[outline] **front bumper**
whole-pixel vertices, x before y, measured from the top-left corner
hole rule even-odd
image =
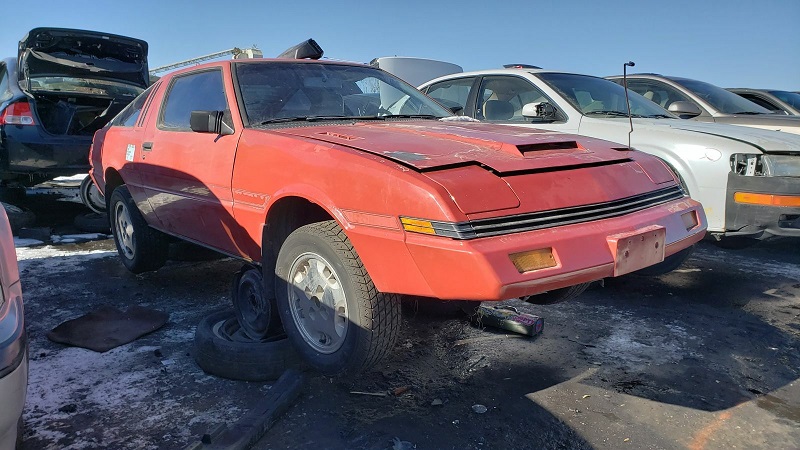
[[[0,362],[0,415],[0,448],[14,448],[17,431],[17,425],[22,413],[25,401],[28,377],[27,344],[27,337],[25,332],[22,299],[20,296],[15,296],[7,304],[7,310],[0,322]]]
[[[609,240],[612,236],[656,225],[665,228],[664,257],[669,256],[694,244],[703,238],[707,227],[707,222],[700,204],[687,197],[623,216],[538,230],[470,240],[460,240],[414,233],[405,233],[405,244],[386,239],[390,235],[365,230],[361,227],[349,227],[348,233],[376,286],[380,291],[447,299],[460,299],[492,301],[537,294],[554,289],[614,276],[618,263]],[[544,248],[551,248],[557,262],[557,266],[522,273],[516,268],[509,255]],[[688,213],[695,216],[698,224],[688,230],[681,216]],[[391,264],[386,263],[387,254],[392,256]]]
[[[748,193],[777,195],[787,197],[795,197],[800,200],[800,178],[790,177],[767,177],[745,176],[729,173],[726,200],[725,224],[726,236],[739,236],[763,239],[773,236],[800,236],[800,207],[742,203],[736,201],[734,197],[737,193]]]

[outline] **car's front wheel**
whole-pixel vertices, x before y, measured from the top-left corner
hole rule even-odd
[[[287,335],[301,355],[312,367],[327,375],[354,373],[368,369],[385,356],[396,342],[401,320],[400,301],[398,296],[378,292],[355,250],[344,232],[335,221],[324,221],[303,226],[291,233],[282,245],[276,263],[276,293],[281,319]]]
[[[150,227],[146,222],[127,189],[124,185],[116,188],[112,193],[109,204],[110,208],[110,224],[118,253],[123,263],[128,270],[134,273],[140,273],[155,270],[164,265],[168,256],[168,239],[164,234]]]

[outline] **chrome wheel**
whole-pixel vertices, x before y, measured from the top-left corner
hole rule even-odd
[[[116,238],[120,249],[126,259],[134,259],[136,255],[135,252],[135,240],[134,229],[128,209],[124,202],[117,202],[114,208],[114,216],[116,232]]]
[[[289,307],[293,321],[305,342],[316,351],[325,354],[336,352],[344,343],[348,327],[348,312],[345,292],[331,264],[318,254],[308,252],[300,255],[292,262],[287,282]]]

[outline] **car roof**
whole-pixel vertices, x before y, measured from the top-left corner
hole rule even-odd
[[[472,76],[506,74],[530,74],[553,73],[577,75],[599,78],[603,78],[602,77],[574,72],[547,69],[515,68],[497,68],[495,69],[487,69],[475,71],[463,72],[456,73],[442,76],[425,82],[423,85],[436,81],[444,79],[455,78],[470,76]]]
[[[229,66],[234,63],[239,64],[270,63],[291,63],[339,65],[366,67],[379,70],[366,64],[347,61],[320,59],[321,60],[303,59],[273,58],[248,58],[246,59],[233,59],[218,61],[214,61],[183,68],[170,72],[160,77],[160,79],[168,78],[185,73],[200,70],[228,65]]]

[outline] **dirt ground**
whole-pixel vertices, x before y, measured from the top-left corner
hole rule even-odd
[[[545,318],[545,333],[532,340],[496,330],[479,328],[460,317],[434,319],[406,310],[401,338],[391,357],[375,370],[353,378],[329,378],[310,372],[301,397],[254,448],[261,449],[642,449],[800,448],[800,240],[779,239],[740,251],[723,250],[704,242],[680,270],[660,278],[622,277],[594,286],[575,301],[544,307],[513,301],[507,303]],[[190,353],[195,326],[206,313],[229,304],[229,282],[240,264],[232,260],[174,261],[155,273],[130,275],[117,259],[110,239],[93,239],[83,243],[18,247],[30,345],[30,378],[25,417],[24,449],[181,449],[218,424],[235,422],[268,392],[271,384],[230,381],[207,375],[195,365]],[[141,305],[170,313],[169,323],[160,330],[103,354],[47,341],[46,333],[63,321],[80,316],[103,304],[121,307]],[[43,201],[30,207],[58,217],[55,233],[72,233],[68,217],[83,211],[79,205],[61,203],[52,207]],[[350,392],[384,392],[397,388],[408,388],[403,394],[380,397]]]

